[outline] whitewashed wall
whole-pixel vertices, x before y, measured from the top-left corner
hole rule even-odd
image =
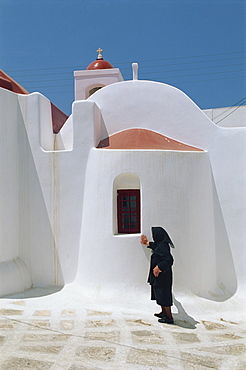
[[[0,294],[3,295],[11,292],[24,290],[31,286],[31,279],[29,267],[22,258],[20,244],[21,233],[19,220],[22,215],[20,193],[22,170],[20,165],[21,161],[20,155],[21,141],[20,136],[21,126],[23,122],[21,114],[18,105],[18,98],[17,94],[12,93],[0,88]]]
[[[213,122],[219,126],[224,127],[246,127],[246,105],[241,105],[243,106],[237,106],[218,108],[210,109],[206,109],[202,111],[213,121]]]
[[[129,236],[113,235],[113,186],[116,176],[122,173],[132,173],[139,177],[142,197],[142,231],[150,237],[150,227],[159,224],[168,230],[176,245],[174,252],[175,262],[175,290],[180,291],[187,289],[200,296],[218,300],[225,299],[241,289],[245,283],[245,141],[245,128],[224,128],[214,125],[204,113],[182,92],[168,85],[144,81],[129,81],[112,84],[97,92],[86,101],[76,101],[73,105],[73,112],[59,135],[53,135],[49,101],[40,94],[20,95],[1,89],[0,131],[1,151],[0,217],[1,223],[0,252],[0,295],[9,294],[34,286],[63,285],[75,280],[84,287],[92,287],[97,293],[113,295],[120,286],[123,291],[146,292],[148,288],[146,282],[149,254],[139,243],[139,235]],[[142,151],[94,149],[100,140],[115,132],[134,127],[150,129],[176,140],[204,149],[205,152]]]
[[[89,130],[85,130],[86,124],[82,126],[83,116],[86,112],[95,110],[94,103],[89,103],[82,113],[75,110],[73,116],[75,121],[72,126],[70,117],[64,130],[68,133],[65,138],[62,132],[57,136],[52,133],[52,126],[50,110],[50,102],[40,94],[19,95],[0,88],[1,115],[0,119],[1,155],[0,168],[1,172],[0,193],[1,200],[0,209],[0,295],[10,294],[27,289],[31,286],[46,286],[57,285],[61,286],[74,280],[77,270],[83,199],[84,174],[87,160],[86,154],[88,143],[90,149],[94,142],[94,126],[90,125]],[[57,146],[69,148],[56,150]]]
[[[85,198],[83,211],[82,236],[77,281],[89,295],[101,294],[111,296],[117,296],[119,290],[124,297],[136,295],[146,289],[150,253],[139,241],[141,234],[125,235],[114,235],[112,226],[116,217],[113,201],[114,195],[114,179],[121,174],[133,174],[140,178],[141,200],[141,231],[151,238],[150,226],[160,225],[167,229],[177,247],[173,252],[175,260],[174,272],[175,280],[175,291],[181,291],[187,289],[200,296],[219,300],[232,295],[236,289],[236,279],[232,257],[228,258],[228,245],[217,245],[215,226],[215,217],[217,222],[221,222],[220,216],[216,215],[214,207],[213,181],[208,154],[204,152],[144,151],[140,150],[134,151],[101,150],[91,149],[86,174]],[[218,258],[216,249],[224,247],[225,253]],[[222,266],[228,266],[222,276],[218,273]],[[220,237],[224,238],[226,233],[225,229],[220,231]],[[220,284],[225,285],[226,291],[221,290]]]
[[[226,128],[217,126],[181,91],[171,86],[160,83],[145,81],[127,81],[108,86],[92,95],[89,99],[97,104],[101,111],[103,121],[106,127],[105,131],[110,135],[124,129],[138,127],[150,129],[176,140],[208,151],[214,186],[213,193],[215,198],[214,205],[216,214],[220,216],[220,220],[215,222],[217,247],[216,251],[217,259],[221,258],[221,253],[225,253],[228,258],[232,257],[236,273],[238,289],[245,285],[245,266],[246,250],[245,246],[246,236],[245,226],[246,220],[246,194],[244,190],[246,183],[246,173],[245,169],[246,157],[245,147],[246,139],[246,128]],[[227,268],[226,263],[217,268],[219,276],[223,276]],[[231,269],[232,281],[234,281],[234,268]],[[226,291],[221,283],[221,289]],[[227,247],[224,248],[219,241]]]
[[[88,98],[90,90],[95,87],[102,87],[119,82],[124,80],[119,69],[117,68],[112,68],[110,69],[102,69],[90,70],[74,71],[74,82],[75,96],[75,100],[83,100]]]

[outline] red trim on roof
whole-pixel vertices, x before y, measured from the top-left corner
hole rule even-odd
[[[112,149],[155,149],[164,150],[187,151],[202,151],[204,150],[191,146],[187,145],[152,131],[144,129],[128,129],[115,134],[103,140],[98,144],[97,148]]]
[[[13,92],[21,94],[28,94],[28,91],[19,84],[7,74],[2,70],[0,70],[0,87],[4,88]],[[8,84],[6,86],[6,82],[7,80]]]
[[[15,93],[22,94],[29,94],[29,92],[24,88],[20,85],[2,70],[0,70],[0,87],[11,91]],[[51,107],[53,133],[55,134],[59,133],[59,132],[68,118],[68,116],[52,103],[50,101]]]
[[[0,87],[1,87],[8,90],[13,91],[12,83],[6,79],[0,77]]]

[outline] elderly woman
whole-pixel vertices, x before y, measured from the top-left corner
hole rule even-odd
[[[170,247],[174,248],[173,242],[171,240],[167,232],[161,227],[152,227],[152,232],[153,242],[149,242],[146,236],[142,234],[140,241],[143,244],[152,249],[152,253],[150,263],[150,269],[148,278],[148,282],[151,286],[151,299],[156,300],[157,304],[161,306],[161,313],[155,313],[154,315],[160,318],[158,321],[164,323],[173,324],[173,319],[171,309],[172,304],[173,306],[172,293],[172,272],[173,258],[170,252]]]

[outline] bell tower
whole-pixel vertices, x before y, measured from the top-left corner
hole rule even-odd
[[[118,82],[123,81],[123,78],[119,68],[114,68],[111,63],[103,59],[102,53],[103,49],[99,48],[97,50],[98,55],[96,60],[90,63],[86,69],[87,70],[75,71],[74,70],[75,92],[75,100],[85,100],[95,92],[100,89],[110,84]]]

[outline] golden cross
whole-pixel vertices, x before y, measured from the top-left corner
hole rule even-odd
[[[98,53],[98,55],[97,59],[102,59],[102,54],[100,53],[104,50],[99,47],[96,52]]]

